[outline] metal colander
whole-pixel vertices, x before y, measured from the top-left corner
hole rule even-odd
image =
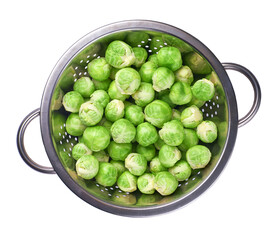
[[[231,63],[221,64],[209,49],[194,37],[179,29],[163,23],[140,20],[133,20],[111,24],[98,29],[85,36],[73,45],[61,58],[53,70],[46,85],[42,100],[41,107],[28,115],[22,122],[18,131],[17,140],[19,153],[25,162],[34,169],[46,173],[56,173],[71,190],[81,198],[93,206],[112,213],[129,216],[143,216],[163,213],[181,207],[194,199],[206,190],[220,174],[227,162],[234,146],[238,128],[251,120],[259,108],[261,95],[259,85],[253,74],[245,68],[239,65]],[[218,127],[218,139],[212,144],[207,145],[212,153],[212,158],[206,168],[195,170],[187,180],[180,182],[177,189],[172,195],[164,197],[157,193],[150,195],[144,195],[138,191],[131,193],[121,191],[117,185],[110,187],[101,186],[94,180],[85,180],[77,176],[75,169],[75,162],[72,157],[72,148],[79,141],[78,137],[69,135],[66,131],[65,121],[68,115],[62,106],[61,101],[63,94],[71,90],[75,81],[81,77],[88,76],[87,69],[88,63],[95,58],[103,57],[107,46],[113,40],[126,40],[137,32],[149,37],[145,39],[139,39],[135,47],[144,47],[150,55],[158,52],[160,48],[167,46],[175,46],[181,51],[182,55],[193,51],[197,53],[209,63],[213,72],[210,79],[215,85],[215,95],[200,108],[203,112],[204,118],[215,122]],[[45,148],[53,168],[39,165],[28,156],[24,146],[24,131],[33,118],[40,115],[40,119],[42,136]],[[243,73],[250,81],[254,90],[254,101],[251,109],[246,116],[239,120],[235,95],[228,76],[225,69],[232,69]],[[196,80],[206,76],[203,75],[195,75]]]

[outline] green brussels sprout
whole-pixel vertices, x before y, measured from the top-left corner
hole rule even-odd
[[[72,152],[72,157],[76,160],[77,160],[83,156],[86,155],[91,155],[92,153],[93,152],[89,149],[88,148],[85,144],[81,143],[78,143],[73,147]]]
[[[158,191],[162,196],[166,196],[171,194],[176,190],[178,186],[178,182],[177,180],[170,172],[166,171],[164,171],[156,173],[154,184],[156,191]]]
[[[195,105],[199,108],[202,107],[204,105],[205,101],[200,100],[195,97],[194,96],[192,93],[192,97],[191,101],[186,105],[189,106]]]
[[[112,122],[108,120],[107,120],[104,116],[98,124],[100,126],[104,126],[109,132],[110,134],[110,129],[112,125]]]
[[[96,90],[102,90],[107,91],[110,85],[111,81],[110,77],[109,79],[102,81],[98,81],[93,79],[92,81],[94,85]]]
[[[66,92],[67,91],[71,90],[71,89],[73,85],[75,80],[76,72],[73,66],[69,66],[71,67],[66,68],[62,74],[59,81],[60,84],[59,85],[62,90]]]
[[[163,145],[165,145],[165,142],[160,138],[159,137],[156,143],[154,143],[155,148],[158,150],[160,150]]]
[[[165,46],[165,44],[161,36],[156,36],[152,38],[150,42],[150,46],[149,47],[152,53],[154,53],[154,54],[159,52],[159,50]]]
[[[129,106],[135,105],[131,102],[129,101],[124,101],[124,107],[125,109]]]
[[[136,130],[134,126],[129,120],[125,119],[119,119],[112,124],[111,129],[111,135],[114,141],[118,143],[129,143],[134,139],[136,134]]]
[[[172,109],[172,120],[177,120],[181,121],[181,112],[180,111],[176,109]]]
[[[145,147],[141,145],[137,145],[136,152],[142,155],[146,158],[147,161],[151,161],[155,156],[156,152],[155,146],[153,144]]]
[[[117,184],[120,189],[125,192],[133,192],[137,190],[137,177],[132,174],[128,171],[124,171],[119,177],[117,180]]]
[[[193,81],[194,77],[193,78],[193,74],[191,70],[188,66],[183,66],[175,72],[175,79],[176,81],[186,83],[190,85]]]
[[[106,91],[102,90],[97,90],[93,92],[90,97],[90,101],[94,103],[95,102],[101,104],[101,105],[104,109],[108,103],[109,103],[110,99]]]
[[[161,67],[157,68],[152,77],[153,87],[155,91],[159,92],[166,89],[170,88],[173,84],[175,80],[175,77],[173,72],[169,69],[165,67]]]
[[[54,91],[52,98],[52,101],[51,106],[52,110],[59,110],[62,106],[62,101],[64,94],[63,90],[58,86],[57,86]]]
[[[126,157],[125,162],[125,166],[129,171],[132,174],[136,176],[141,176],[146,171],[147,167],[147,161],[143,155],[136,153],[131,153]]]
[[[136,92],[139,87],[141,82],[141,78],[139,74],[135,69],[128,67],[129,68],[124,68],[120,70],[116,73],[115,79],[115,83],[117,88],[122,94],[131,95]]]
[[[73,136],[81,136],[86,128],[86,127],[82,122],[80,118],[78,113],[71,113],[68,117],[66,121],[66,129],[69,134]]]
[[[157,69],[159,66],[157,56],[157,54],[153,54],[149,56],[148,61],[149,62],[153,62]]]
[[[154,175],[150,173],[146,173],[139,177],[138,176],[137,182],[137,186],[140,192],[144,193],[145,194],[153,194],[155,192],[154,183]]]
[[[76,165],[76,169],[77,175],[85,179],[91,179],[96,176],[99,170],[99,163],[97,159],[94,156],[90,155],[85,155],[83,156],[77,160]]]
[[[186,155],[186,159],[192,169],[196,169],[203,168],[208,164],[211,158],[211,153],[209,149],[205,146],[201,145],[195,145],[187,150]]]
[[[110,156],[113,160],[117,160],[124,161],[127,156],[132,152],[132,144],[130,143],[116,143],[115,141],[111,141],[108,147],[108,152]]]
[[[190,166],[187,161],[184,160],[180,160],[172,167],[167,170],[179,181],[183,181],[189,178],[192,172],[192,170]]]
[[[110,84],[108,91],[108,94],[111,99],[115,99],[119,100],[124,101],[129,97],[129,95],[123,94],[120,92],[116,86],[115,81],[112,81]]]
[[[141,107],[140,107],[136,105],[131,105],[125,108],[125,118],[131,122],[136,126],[144,122],[144,114]]]
[[[173,103],[177,105],[182,105],[186,104],[190,102],[192,98],[192,92],[190,87],[187,83],[177,82],[171,87],[169,97],[172,102]]]
[[[106,50],[105,55],[106,61],[112,66],[119,69],[122,68],[127,67],[133,64],[135,60],[135,57],[132,49],[129,45],[122,41],[116,40],[109,44]]]
[[[185,54],[183,58],[184,62],[185,65],[189,66],[193,73],[196,74],[208,74],[212,71],[210,66],[206,60],[201,56],[198,53],[194,52],[190,52],[186,54]]]
[[[133,47],[133,51],[135,56],[135,60],[133,64],[134,65],[138,68],[142,66],[145,62],[148,56],[148,55],[147,51],[143,48],[139,47]]]
[[[218,76],[215,71],[212,71],[210,74],[206,75],[206,79],[207,79],[213,83],[215,87],[216,86],[219,85],[219,81],[220,81]]]
[[[211,143],[215,141],[217,137],[217,127],[214,122],[207,120],[205,121],[204,121],[198,125],[196,130],[198,138],[202,141],[206,143]]]
[[[107,105],[105,109],[105,115],[106,119],[112,122],[114,122],[119,119],[123,118],[124,114],[124,103],[120,100],[115,99],[111,101],[107,104]]]
[[[184,138],[184,128],[181,122],[177,120],[171,120],[171,121],[164,124],[162,129],[159,131],[159,135],[160,137],[167,145],[172,146],[178,146],[183,142]]]
[[[99,169],[99,170],[95,178],[97,182],[98,183],[103,186],[108,187],[106,186],[111,186],[115,184],[117,179],[118,173],[116,167],[111,164],[112,163],[104,162],[100,162]]]
[[[124,161],[111,160],[110,163],[116,168],[117,172],[117,176],[119,177],[122,173],[126,171],[126,169],[124,165]]]
[[[143,47],[148,43],[149,35],[147,33],[139,31],[134,31],[136,32],[132,32],[127,35],[126,40],[126,41],[130,46],[135,47]]]
[[[199,141],[199,139],[195,130],[191,129],[189,129],[185,128],[184,131],[184,139],[182,143],[177,147],[182,151],[186,151],[191,147],[197,145]]]
[[[111,69],[110,78],[111,80],[115,80],[116,73],[120,70],[120,69],[112,67]]]
[[[162,165],[167,168],[172,167],[176,164],[175,163],[181,159],[181,154],[180,150],[176,147],[167,145],[163,145],[159,152],[159,159]]]
[[[193,105],[191,106],[186,108],[182,111],[181,116],[181,122],[182,122],[184,127],[189,128],[196,128],[203,120],[203,115],[199,108],[197,106]]]
[[[82,104],[79,111],[79,116],[83,124],[84,124],[87,126],[93,126],[100,122],[103,116],[104,110],[101,104],[94,102],[89,101]]]
[[[150,162],[150,171],[153,173],[157,173],[162,171],[166,171],[168,169],[162,165],[159,159],[159,157],[154,157]]]
[[[109,161],[109,157],[107,153],[103,150],[102,150],[98,152],[93,152],[92,156],[93,155],[99,162],[107,162]]]
[[[193,49],[189,44],[188,44],[182,40],[169,34],[163,34],[162,37],[165,42],[167,45],[175,47],[179,49],[181,53],[185,54],[186,53],[194,50]]]
[[[157,55],[158,63],[160,67],[165,67],[170,69],[171,71],[175,71],[179,69],[182,65],[182,58],[181,53],[177,48],[173,47],[164,47],[160,49]]]
[[[163,101],[167,103],[168,103],[168,105],[172,108],[174,108],[176,106],[171,100],[169,96],[170,92],[170,91],[171,90],[168,89],[164,90],[158,93],[158,97],[157,97],[158,99]]]
[[[111,67],[103,56],[99,58],[94,59],[88,64],[87,69],[87,70],[90,76],[94,79],[98,81],[104,81],[108,79],[110,75]]]
[[[165,122],[167,122],[171,120],[172,116],[172,110],[169,105],[165,102],[160,100],[154,100],[154,101],[147,105],[144,110],[145,116],[146,121],[150,122],[153,125],[159,128],[161,128]]]
[[[84,100],[81,94],[75,91],[72,91],[68,92],[64,95],[62,103],[66,111],[76,113],[79,111],[80,107],[84,102]]]
[[[149,61],[145,63],[141,66],[141,67],[139,71],[139,72],[141,79],[142,82],[152,83],[152,77],[157,68],[157,66],[154,62],[150,61]]]
[[[140,86],[137,91],[133,94],[132,93],[132,97],[135,101],[135,104],[141,107],[143,107],[147,105],[148,103],[152,102],[155,96],[155,93],[152,84],[144,82],[143,81],[140,85]]]
[[[203,101],[207,101],[211,99],[214,95],[215,91],[214,84],[210,81],[204,78],[203,79],[196,81],[192,87],[192,92],[195,97],[196,98]]]
[[[136,141],[141,145],[145,147],[146,147],[157,142],[158,138],[159,138],[158,135],[156,128],[151,124],[147,122],[143,122],[145,123],[142,123],[137,126],[136,137]]]
[[[73,86],[73,90],[79,92],[82,96],[82,97],[86,98],[90,97],[90,96],[95,90],[95,86],[94,84],[89,77],[82,77],[76,81]]]
[[[84,132],[83,135],[83,141],[86,146],[91,150],[95,152],[97,152],[103,150],[109,145],[110,141],[110,136],[109,132],[105,127],[101,126],[95,126],[91,127],[87,127]]]
[[[52,130],[53,136],[56,142],[58,142],[62,140],[65,135],[66,130],[65,125],[66,127],[66,116],[56,111],[53,111],[52,114]]]

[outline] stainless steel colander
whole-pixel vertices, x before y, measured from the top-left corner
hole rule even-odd
[[[260,87],[254,75],[247,69],[237,64],[229,63],[221,64],[209,49],[194,37],[178,28],[159,22],[140,20],[130,20],[111,24],[100,28],[88,34],[75,43],[61,58],[52,71],[46,84],[40,108],[27,115],[20,125],[17,136],[17,143],[19,152],[24,161],[35,170],[45,173],[57,173],[62,180],[75,194],[88,203],[98,208],[111,213],[127,216],[145,216],[163,213],[183,206],[197,197],[207,189],[217,178],[225,166],[232,152],[236,138],[238,127],[242,126],[253,118],[259,108],[261,96]],[[147,49],[148,54],[157,53],[160,48],[166,46],[174,46],[180,49],[183,55],[188,52],[195,51],[209,63],[214,73],[212,78],[216,91],[215,96],[201,107],[205,119],[209,119],[215,122],[218,127],[219,135],[217,140],[209,146],[212,153],[212,159],[206,168],[197,170],[185,181],[181,182],[174,194],[164,197],[156,193],[152,195],[143,195],[139,192],[131,193],[121,191],[117,186],[104,187],[91,180],[87,181],[77,176],[73,166],[73,160],[71,154],[73,146],[78,142],[78,138],[70,135],[65,130],[65,122],[61,119],[66,119],[67,115],[60,103],[62,92],[70,91],[74,82],[82,76],[88,76],[87,65],[92,59],[102,57],[108,44],[116,39],[125,40],[130,32],[146,32],[150,37],[145,41],[141,40],[138,46]],[[52,167],[45,167],[38,164],[29,157],[24,146],[24,135],[26,128],[31,121],[39,115],[43,142]],[[250,110],[243,118],[238,119],[237,105],[234,91],[226,71],[229,69],[239,71],[249,79],[254,89],[254,101]],[[150,47],[153,40],[161,39],[163,44],[156,47]],[[56,124],[56,115],[59,120]],[[195,76],[199,78],[205,76]]]

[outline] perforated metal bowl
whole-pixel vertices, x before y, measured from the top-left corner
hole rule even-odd
[[[33,111],[23,120],[18,130],[17,143],[19,152],[24,161],[35,170],[45,173],[57,173],[62,180],[75,194],[88,203],[98,208],[111,213],[128,216],[144,216],[158,214],[173,210],[186,204],[200,195],[213,183],[222,171],[226,164],[234,147],[238,127],[242,126],[253,118],[259,108],[261,96],[260,87],[254,75],[247,69],[239,65],[231,63],[225,63],[221,64],[211,51],[197,39],[180,29],[160,22],[137,20],[130,20],[111,24],[100,28],[86,35],[77,42],[63,55],[54,68],[46,84],[40,108]],[[206,168],[196,171],[185,181],[181,182],[174,194],[164,197],[156,193],[152,195],[143,195],[139,192],[129,193],[121,191],[117,186],[107,187],[101,186],[92,180],[87,181],[77,176],[73,168],[71,153],[73,146],[78,142],[78,138],[70,135],[65,130],[65,124],[58,125],[56,130],[56,125],[53,121],[53,116],[57,114],[65,119],[68,114],[61,106],[58,92],[61,88],[65,92],[70,91],[74,82],[82,76],[88,76],[87,65],[92,59],[102,57],[109,42],[117,39],[124,40],[129,32],[138,31],[147,33],[150,37],[147,43],[140,41],[140,46],[144,47],[149,53],[158,52],[157,48],[151,48],[150,42],[157,37],[163,40],[163,44],[159,48],[166,46],[175,46],[179,48],[183,55],[187,52],[194,51],[198,53],[209,63],[216,75],[211,79],[215,84],[216,93],[212,100],[205,103],[201,108],[205,119],[209,119],[217,123],[219,134],[218,138],[213,144],[209,145],[212,153],[212,159]],[[246,116],[239,120],[235,95],[229,78],[225,69],[230,69],[242,72],[250,81],[254,90],[254,99],[252,107]],[[43,142],[52,167],[45,167],[38,164],[29,157],[24,146],[24,137],[25,129],[32,120],[39,115]],[[195,76],[199,78],[204,76]]]

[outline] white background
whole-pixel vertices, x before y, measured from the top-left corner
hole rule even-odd
[[[0,6],[1,42],[0,46],[1,88],[0,98],[1,108],[1,146],[0,185],[1,189],[0,204],[0,239],[153,239],[273,239],[273,217],[274,213],[273,180],[274,159],[273,148],[273,113],[274,65],[273,8],[270,0],[252,1],[171,1],[124,1],[120,0],[110,1],[2,1]],[[109,23],[129,19],[149,19],[168,23],[189,32],[208,46],[221,62],[229,61],[241,64],[250,69],[257,77],[262,89],[262,101],[260,110],[253,120],[239,129],[235,148],[227,166],[215,184],[200,197],[187,206],[166,214],[144,218],[130,218],[113,215],[97,209],[83,201],[71,192],[56,175],[47,175],[36,172],[30,168],[21,160],[16,147],[16,133],[21,120],[32,110],[39,107],[44,87],[51,70],[61,56],[71,45],[88,32]],[[37,118],[29,127],[26,133],[26,147],[31,157],[43,165],[50,165],[41,140],[39,120]],[[249,109],[253,100],[253,92],[249,81],[239,74],[235,74],[229,72],[237,97],[239,114],[242,117]]]

